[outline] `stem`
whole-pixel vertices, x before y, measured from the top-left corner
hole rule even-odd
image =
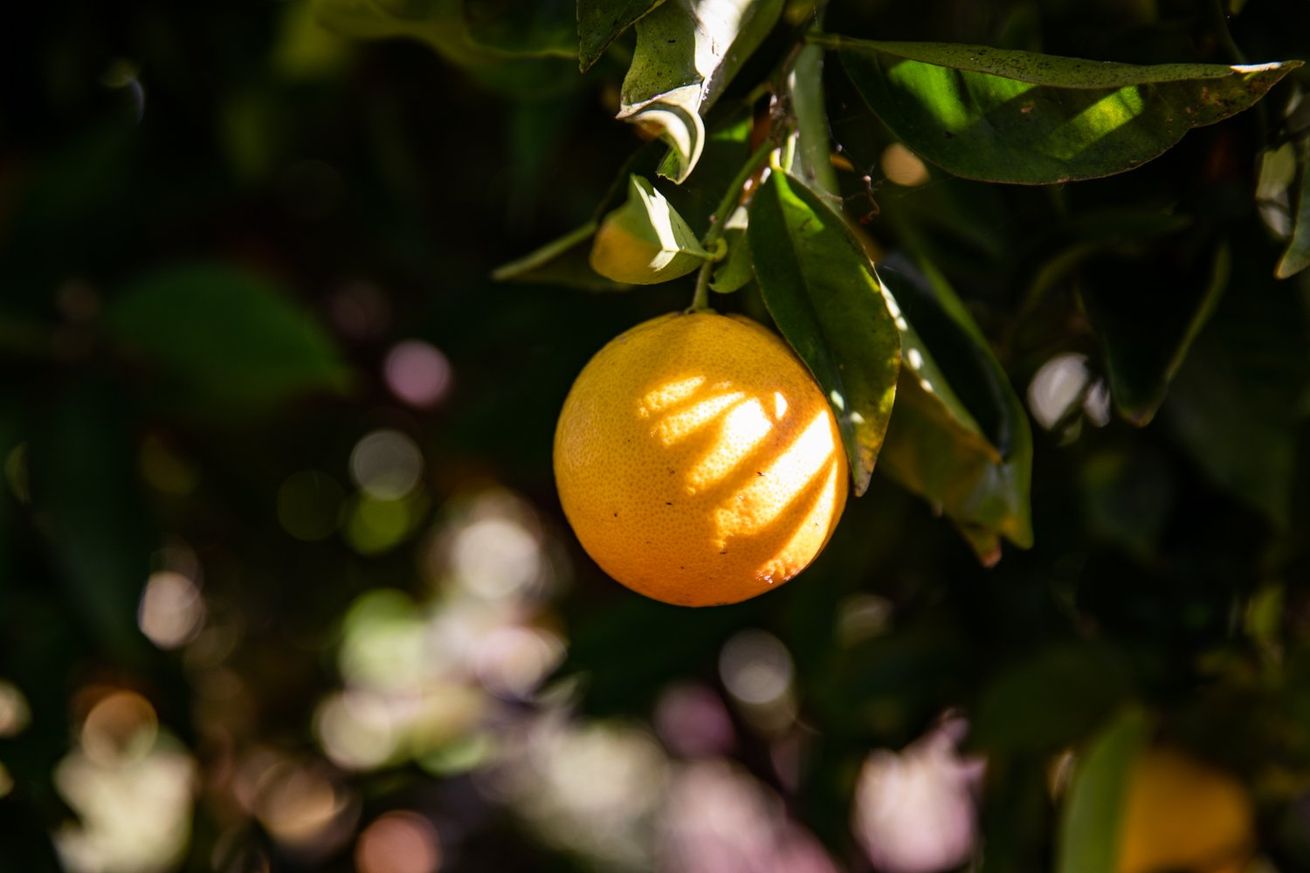
[[[751,154],[730,183],[724,195],[710,219],[710,225],[702,240],[702,247],[708,252],[714,253],[724,233],[724,227],[740,202],[742,188],[764,162],[767,156],[776,147],[772,141],[766,140]],[[698,312],[710,309],[708,302],[709,281],[714,267],[721,258],[706,259],[698,271],[693,301],[687,312]]]

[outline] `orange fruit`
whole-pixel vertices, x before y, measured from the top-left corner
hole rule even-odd
[[[776,335],[749,319],[706,313],[666,315],[638,325],[611,341],[582,370],[563,405],[554,442],[554,470],[563,510],[586,552],[613,578],[637,592],[667,603],[694,606],[734,603],[776,588],[807,567],[827,543],[845,505],[848,473],[837,424],[828,403],[804,365]]]
[[[1238,873],[1253,854],[1254,834],[1252,801],[1243,786],[1227,774],[1174,750],[1159,749],[1146,752],[1135,764],[1130,775],[1120,842],[1118,873]]]

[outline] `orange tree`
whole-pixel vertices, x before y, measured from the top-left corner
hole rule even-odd
[[[81,3],[46,11],[19,47],[0,119],[0,455],[0,868],[91,870],[775,869],[1101,873],[1297,870],[1310,866],[1310,526],[1305,421],[1310,373],[1310,100],[1305,99],[1310,11],[1291,0],[805,2],[801,0],[298,0],[245,10]]]

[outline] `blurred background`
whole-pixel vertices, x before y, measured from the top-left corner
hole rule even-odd
[[[202,4],[85,2],[33,5],[0,36],[0,747],[0,870],[86,873],[483,870],[886,871],[1049,870],[1070,760],[1125,705],[1152,712],[1159,736],[1233,778],[1256,812],[1249,870],[1310,870],[1310,455],[1306,279],[1275,283],[1271,273],[1290,223],[1289,177],[1256,205],[1257,115],[1194,132],[1170,155],[1132,175],[1047,192],[950,180],[893,143],[835,77],[829,109],[855,216],[880,208],[866,226],[892,265],[903,235],[930,235],[938,261],[987,333],[1034,420],[1034,545],[985,570],[946,518],[879,474],[812,569],[779,591],[741,605],[693,612],[646,601],[607,579],[582,552],[562,518],[549,471],[554,420],[575,373],[606,340],[641,320],[688,305],[690,282],[617,294],[491,283],[490,270],[585,221],[639,140],[613,118],[624,45],[582,77],[571,59],[456,64],[416,41],[351,42],[323,30],[303,0]],[[1224,60],[1209,2],[968,2],[836,4],[830,29],[863,36],[957,40],[1119,60]],[[1149,346],[1170,305],[1210,279],[1222,234],[1229,286],[1152,425],[1138,429],[1110,413],[1100,347],[1072,290],[1067,254],[1110,223],[1139,246],[1106,245],[1078,279],[1099,285],[1123,337]],[[1251,0],[1231,26],[1253,59],[1306,57],[1310,17],[1304,4]],[[768,319],[751,288],[717,305]],[[1187,231],[1156,221],[1164,202],[1196,219]]]

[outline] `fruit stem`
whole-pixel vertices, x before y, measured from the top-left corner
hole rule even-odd
[[[705,261],[698,272],[693,300],[687,313],[710,310],[708,302],[709,283],[713,269],[726,255],[726,246],[720,245],[728,220],[741,202],[743,187],[765,161],[776,145],[767,138],[748,158],[728,186],[724,195],[710,219],[710,225],[702,240],[702,246],[706,251],[715,253],[714,257]]]

